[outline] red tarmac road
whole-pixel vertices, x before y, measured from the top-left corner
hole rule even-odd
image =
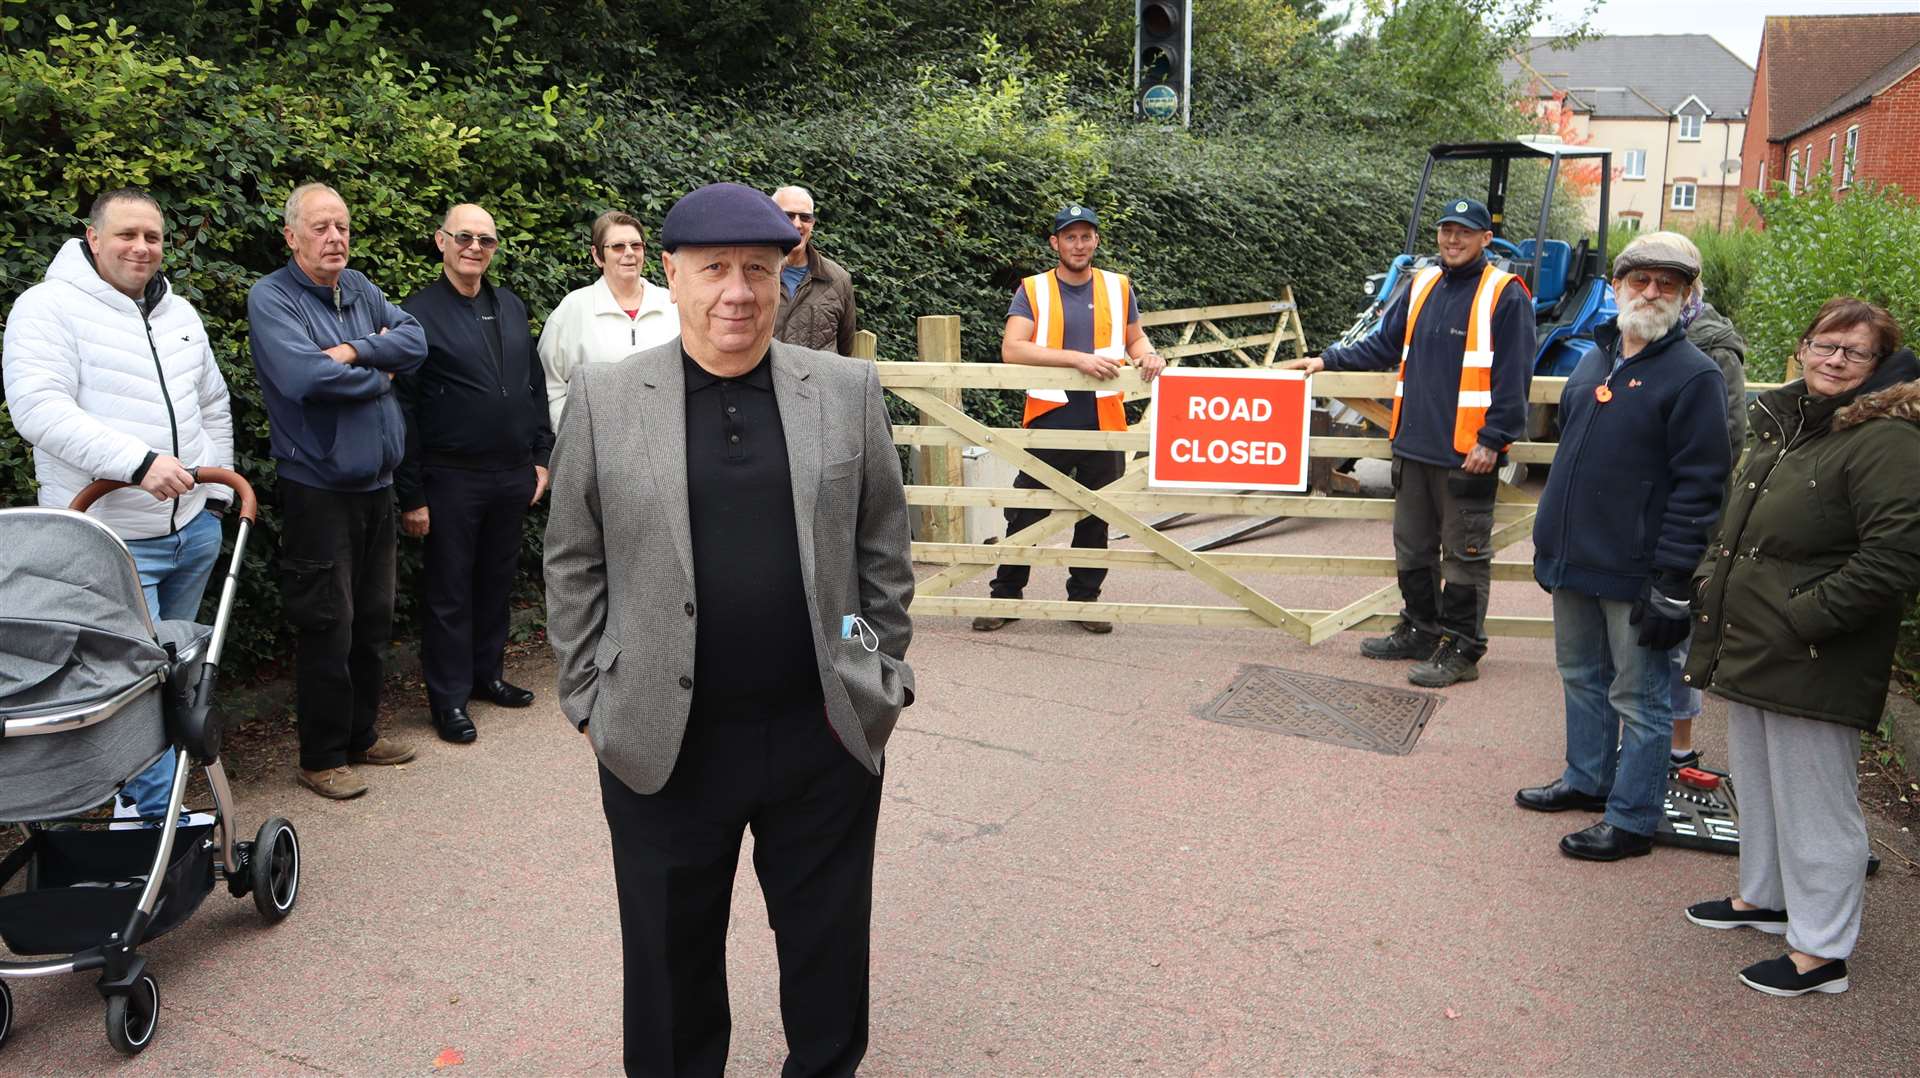
[[[1920,877],[1894,857],[1871,885],[1851,993],[1780,1001],[1741,987],[1737,969],[1783,950],[1778,937],[1688,925],[1682,907],[1732,892],[1733,858],[1671,849],[1614,866],[1569,862],[1554,843],[1591,817],[1532,815],[1512,806],[1513,791],[1559,772],[1562,711],[1549,642],[1496,640],[1478,682],[1452,688],[1412,755],[1386,756],[1193,718],[1249,662],[1400,685],[1402,666],[1359,660],[1353,634],[1312,650],[1277,632],[1122,626],[1106,638],[1060,623],[1022,622],[989,636],[951,619],[923,619],[911,654],[922,692],[892,741],[879,839],[869,1074],[1676,1073],[1910,1073],[1919,1054]],[[100,1001],[86,977],[17,984],[18,1024],[0,1059],[3,1074],[608,1074],[619,1070],[618,937],[606,840],[588,747],[557,719],[546,663],[514,672],[543,695],[530,713],[479,708],[477,745],[445,746],[411,713],[389,723],[423,750],[405,769],[364,769],[373,791],[360,801],[328,804],[274,773],[240,788],[245,830],[278,811],[300,827],[308,861],[300,908],[279,928],[260,928],[250,905],[216,890],[193,921],[150,949],[165,1001],[156,1045],[126,1064],[104,1043]],[[773,1074],[782,1057],[771,938],[745,856],[729,946],[736,1074]],[[1236,549],[1381,554],[1388,540],[1379,524],[1314,522]],[[1106,595],[1119,601],[1217,602],[1182,576],[1117,572]],[[1332,608],[1380,583],[1276,578],[1268,591],[1290,606]],[[1545,614],[1544,596],[1524,584],[1496,586],[1496,613]],[[1700,735],[1710,764],[1723,763],[1721,705],[1711,702]],[[1030,596],[1058,597],[1062,572],[1039,569]]]

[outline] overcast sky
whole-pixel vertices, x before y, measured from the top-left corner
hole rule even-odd
[[[1766,15],[1920,12],[1920,0],[1605,0],[1589,23],[1600,34],[1710,33],[1751,66],[1757,59]],[[1550,0],[1550,19],[1536,32],[1545,33],[1564,28],[1588,6],[1590,0]]]

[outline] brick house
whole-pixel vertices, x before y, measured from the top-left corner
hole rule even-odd
[[[1614,35],[1591,38],[1566,48],[1554,48],[1555,38],[1532,37],[1504,63],[1501,72],[1543,124],[1569,141],[1606,147],[1614,152],[1608,200],[1615,221],[1632,228],[1689,230],[1698,225],[1730,225],[1737,215],[1740,198],[1739,153],[1746,136],[1753,69],[1708,34]],[[1597,214],[1597,191],[1587,199],[1590,219]]]
[[[1863,180],[1895,184],[1920,195],[1920,76],[1920,14],[1771,16],[1766,21],[1752,93],[1752,115],[1741,153],[1741,185],[1751,191],[1783,182],[1794,191],[1826,166],[1840,195]],[[1742,204],[1742,221],[1759,223],[1751,206]]]

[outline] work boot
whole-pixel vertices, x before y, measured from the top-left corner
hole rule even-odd
[[[1095,634],[1110,634],[1113,630],[1113,623],[1109,621],[1097,620],[1078,620],[1073,623],[1085,631]]]
[[[1427,661],[1417,664],[1409,670],[1408,679],[1414,685],[1430,688],[1444,688],[1462,681],[1472,681],[1478,679],[1477,660],[1466,655],[1452,637],[1443,637]]]
[[[1403,617],[1389,636],[1372,638],[1363,641],[1361,651],[1364,657],[1379,660],[1425,659],[1431,657],[1441,640],[1440,636],[1420,630]]]
[[[1013,618],[990,616],[980,616],[973,619],[971,627],[973,631],[984,632],[996,631],[1017,620]]]
[[[316,771],[298,769],[297,782],[323,797],[338,800],[351,799],[365,794],[368,788],[348,766],[343,766]]]

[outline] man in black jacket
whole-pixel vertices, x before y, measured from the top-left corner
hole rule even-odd
[[[512,292],[485,279],[500,240],[491,215],[475,204],[451,208],[435,235],[445,274],[402,304],[425,329],[429,351],[425,363],[397,386],[407,422],[407,453],[395,477],[405,535],[425,538],[425,609],[421,658],[434,726],[442,740],[471,743],[478,735],[466,708],[473,695],[507,708],[530,706],[534,693],[503,681],[502,655],[508,631],[508,602],[520,552],[523,514],[546,493],[552,442],[543,371],[536,359],[525,304]]]
[[[1281,365],[1313,372],[1399,369],[1391,423],[1396,571],[1404,606],[1399,623],[1389,636],[1364,641],[1361,654],[1377,660],[1424,659],[1408,671],[1409,682],[1436,689],[1478,678],[1477,661],[1486,652],[1485,620],[1491,580],[1493,511],[1506,447],[1523,436],[1536,340],[1532,301],[1521,279],[1490,264],[1485,252],[1495,237],[1488,207],[1470,198],[1448,201],[1436,229],[1437,262],[1414,272],[1409,288],[1389,305],[1376,332],[1356,343]]]

